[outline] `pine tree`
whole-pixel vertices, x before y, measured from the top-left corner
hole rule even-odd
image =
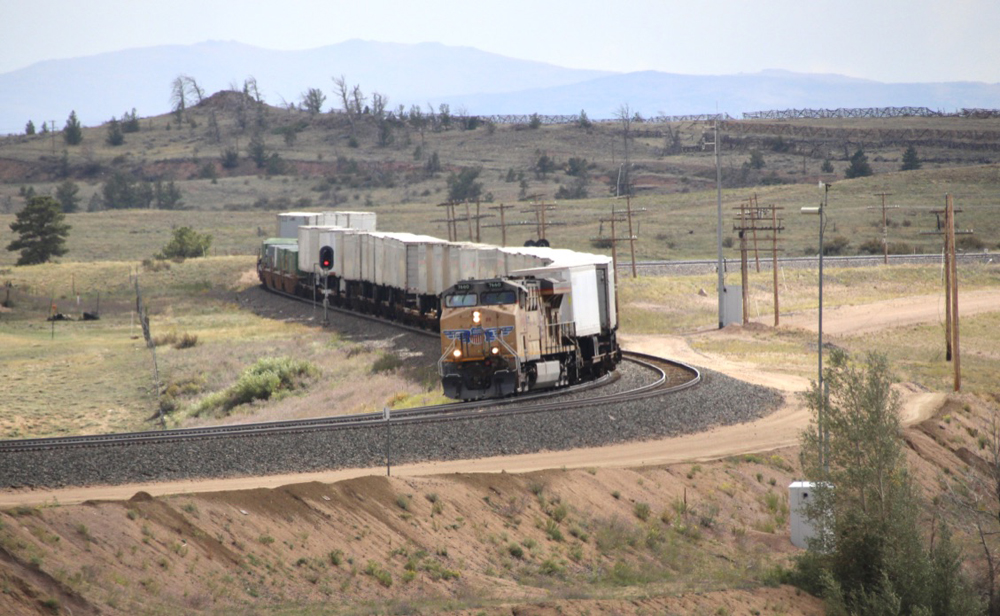
[[[29,136],[36,134],[36,130],[33,121],[29,119],[26,125],[25,134]]]
[[[850,159],[850,164],[845,172],[845,177],[849,179],[870,176],[874,174],[863,149],[859,148]]]
[[[17,266],[39,264],[66,253],[65,242],[71,227],[64,222],[65,216],[59,203],[50,196],[32,196],[23,210],[17,214],[15,221],[9,224],[12,231],[20,236],[7,246],[7,251],[20,251],[21,255],[17,262]]]
[[[56,187],[56,200],[59,202],[64,213],[73,213],[77,211],[80,200],[79,194],[79,188],[77,184],[67,179]]]
[[[904,152],[902,159],[902,163],[901,170],[904,171],[921,169],[922,164],[914,146],[910,145]]]
[[[121,124],[116,118],[112,118],[108,125],[108,135],[106,140],[107,144],[114,147],[122,145],[124,142],[124,135]]]
[[[74,109],[69,116],[63,130],[64,141],[69,145],[77,145],[81,142],[83,138],[81,126]]]

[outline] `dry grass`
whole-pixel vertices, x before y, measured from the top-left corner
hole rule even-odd
[[[562,201],[550,219],[564,223],[546,232],[554,246],[599,252],[589,240],[611,232],[597,220],[609,215],[614,202],[608,198],[608,180],[621,166],[621,144],[615,125],[598,125],[588,132],[572,126],[546,126],[534,131],[514,127],[403,134],[389,147],[376,147],[373,134],[362,133],[359,148],[348,147],[346,130],[329,117],[314,118],[291,147],[277,133],[266,133],[267,148],[299,166],[296,174],[268,176],[245,160],[239,169],[214,181],[196,178],[199,166],[218,161],[221,150],[236,139],[231,117],[222,117],[223,144],[212,143],[207,136],[207,110],[191,111],[199,127],[166,130],[169,116],[142,120],[142,130],[118,149],[105,146],[103,127],[85,129],[85,146],[68,149],[70,164],[79,167],[94,159],[105,169],[143,167],[148,173],[176,179],[190,212],[140,211],[74,215],[67,259],[85,261],[112,258],[143,259],[166,243],[172,225],[185,224],[213,235],[216,254],[252,254],[259,245],[258,228],[270,235],[275,211],[294,209],[375,209],[385,230],[407,230],[447,237],[437,204],[447,199],[447,174],[463,167],[480,166],[484,196],[490,194],[495,202],[516,203],[521,185],[505,180],[508,169],[524,175],[528,192],[551,201],[559,188],[575,180],[561,171],[539,178],[532,169],[543,152],[562,165],[571,157],[586,158],[593,166],[588,189],[592,199]],[[975,151],[921,148],[921,157],[934,160],[916,172],[897,172],[902,147],[866,150],[877,175],[855,180],[842,180],[842,152],[832,151],[839,171],[832,175],[819,174],[820,157],[807,159],[804,172],[801,156],[767,151],[765,173],[776,172],[789,184],[723,190],[726,236],[732,236],[731,220],[739,203],[756,194],[759,203],[783,207],[783,247],[789,256],[816,251],[816,219],[799,215],[799,207],[818,203],[817,177],[832,182],[829,237],[844,236],[851,241],[848,251],[879,235],[881,220],[879,192],[891,192],[890,204],[902,206],[890,212],[889,241],[907,243],[913,250],[937,252],[940,238],[919,235],[936,225],[930,210],[940,208],[947,192],[963,211],[957,221],[992,248],[1000,245],[1000,218],[992,215],[993,199],[1000,184],[1000,168]],[[630,149],[640,189],[632,205],[644,211],[635,220],[638,259],[711,258],[715,251],[716,196],[714,189],[714,159],[710,151],[693,150],[682,155],[663,155],[663,138],[639,137]],[[996,129],[999,121],[945,118],[836,122],[858,128],[931,127],[941,130]],[[46,138],[7,138],[3,143],[6,157],[32,164],[51,157]],[[18,190],[25,185],[20,177],[9,177],[10,183],[0,185],[0,210],[19,207]],[[698,144],[704,125],[674,124],[686,146]],[[738,170],[748,157],[748,151],[725,150],[721,161],[726,170]],[[271,127],[281,127],[307,118],[300,113],[271,110]],[[77,179],[84,204],[101,189],[103,175],[90,180]],[[537,235],[533,225],[511,228],[507,242],[517,245]],[[426,158],[437,151],[445,170],[432,176],[421,171]],[[360,172],[349,176],[336,171],[337,158],[357,162]],[[0,215],[0,244],[9,242],[8,214]],[[499,244],[500,230],[481,229],[482,240]],[[222,212],[226,208],[250,208],[262,200],[269,200],[264,210]],[[54,180],[31,184],[40,193],[52,192]],[[531,213],[509,212],[512,220],[533,220]],[[0,253],[0,264],[13,263],[14,255]],[[642,130],[664,130],[664,126],[644,124]],[[622,245],[621,259],[627,259],[627,247]]]

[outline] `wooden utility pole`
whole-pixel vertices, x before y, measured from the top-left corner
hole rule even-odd
[[[633,279],[637,278],[635,251],[635,237],[633,232],[632,217],[632,210],[630,200],[630,191],[628,191],[626,195],[628,228],[631,259],[631,271]]]
[[[465,209],[465,219],[467,223],[468,233],[468,241],[472,241],[479,242],[481,238],[480,229],[480,218],[487,218],[494,216],[491,214],[484,215],[480,214],[480,203],[477,199],[476,206],[476,213],[474,217],[470,212],[471,205],[469,201],[464,201]],[[446,222],[448,226],[448,240],[454,242],[458,241],[458,217],[456,213],[456,208],[459,202],[448,201],[437,206],[446,208],[446,218],[433,220],[430,222]],[[475,232],[473,232],[473,219],[476,223]]]
[[[895,208],[899,206],[886,206],[886,197],[892,195],[892,193],[882,192],[878,193],[875,193],[875,196],[881,196],[882,228],[882,241],[884,257],[884,264],[888,264],[888,242],[887,237],[888,231],[887,212],[887,208]],[[867,209],[875,209],[870,207]]]
[[[740,242],[741,264],[742,298],[742,324],[746,326],[749,322],[749,296],[748,273],[748,257],[746,233],[743,229],[738,232]]]
[[[498,206],[490,206],[489,209],[494,210],[499,210],[500,216],[500,225],[502,236],[501,246],[506,246],[507,242],[505,212],[508,209],[516,207],[517,206],[501,204]],[[487,228],[497,226],[495,225],[483,225]]]
[[[957,279],[956,235],[972,234],[973,230],[955,230],[955,214],[962,211],[954,208],[952,196],[948,194],[945,198],[945,210],[932,210],[938,219],[937,230],[932,232],[925,232],[920,235],[943,235],[944,241],[944,266],[946,317],[945,327],[946,341],[946,361],[952,361],[954,369],[954,391],[958,392],[961,388],[961,371],[959,339],[958,278]],[[943,230],[940,216],[944,215]]]
[[[607,222],[611,222],[611,237],[610,241],[611,245],[613,265],[614,275],[614,281],[617,289],[618,280],[617,267],[617,243],[623,239],[616,236],[616,222],[624,222],[626,218],[619,215],[615,208],[615,202],[612,200],[612,207],[611,216],[607,218],[602,218],[598,221],[602,223]],[[591,238],[594,239],[605,240],[608,238]],[[617,301],[617,292],[616,294],[616,303]]]
[[[953,355],[954,377],[954,391],[961,392],[961,375],[959,341],[958,283],[957,274],[957,261],[955,251],[954,207],[951,195],[946,195],[947,227],[951,256],[951,298],[953,322]]]
[[[779,322],[779,303],[778,280],[777,241],[777,231],[771,234],[772,244],[772,264],[773,280],[774,312],[774,326],[778,328]],[[777,208],[771,206],[772,222],[772,228],[778,229],[776,212]]]
[[[748,269],[749,251],[747,231],[753,239],[757,271],[761,271],[757,241],[757,232],[770,233],[761,239],[771,241],[772,256],[775,327],[779,324],[778,270],[777,253],[779,251],[777,234],[784,229],[776,211],[781,208],[774,206],[759,206],[755,195],[747,201],[741,203],[733,230],[737,232],[740,240],[741,274],[743,309],[743,324],[749,323],[749,296]]]
[[[535,217],[535,221],[537,240],[547,240],[546,235],[546,230],[548,226],[566,224],[561,222],[548,221],[546,218],[546,212],[554,210],[557,207],[555,203],[548,203],[535,199],[527,205],[527,209],[522,209],[522,213],[534,213]],[[541,196],[537,194],[535,197]]]

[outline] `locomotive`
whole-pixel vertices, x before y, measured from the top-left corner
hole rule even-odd
[[[613,263],[610,257],[544,247],[500,247],[462,242],[450,242],[427,236],[374,231],[374,213],[333,212],[324,214],[288,213],[278,215],[279,237],[265,240],[258,263],[258,274],[265,287],[441,332],[441,354],[437,364],[445,396],[463,400],[497,397],[567,385],[599,377],[615,369],[622,356],[617,340],[617,316]]]

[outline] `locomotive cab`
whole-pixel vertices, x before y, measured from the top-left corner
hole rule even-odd
[[[529,390],[559,386],[569,383],[571,361],[567,359],[574,356],[572,324],[559,323],[562,289],[548,280],[527,277],[460,282],[442,294],[441,329],[442,354],[438,364],[445,396],[462,400],[506,396]]]
[[[517,334],[517,322],[525,294],[524,287],[510,280],[463,281],[448,289],[442,296],[440,325],[441,329],[442,355],[438,363],[445,395],[457,399],[472,399],[508,396],[520,391],[519,375],[523,358],[520,352]]]

